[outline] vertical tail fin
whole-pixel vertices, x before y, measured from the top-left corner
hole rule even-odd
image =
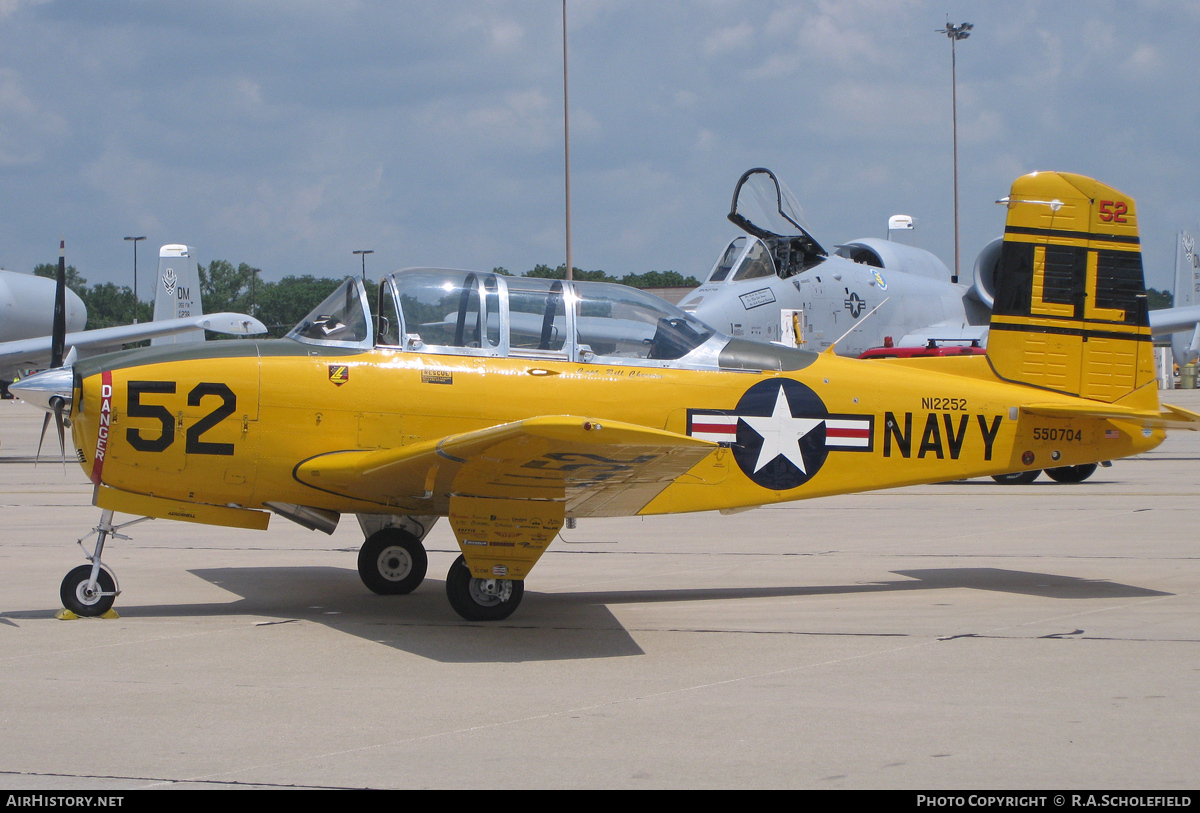
[[[1016,179],[1009,197],[1004,241],[996,279],[995,303],[989,336],[988,356],[997,374],[1008,380],[1110,403],[1121,401],[1127,405],[1157,409],[1156,379],[1134,199],[1093,179],[1068,173],[1038,172]]]
[[[1178,234],[1173,303],[1173,308],[1184,308],[1200,304],[1200,260],[1194,236],[1186,230]],[[1171,333],[1172,349],[1175,362],[1182,367],[1197,357],[1200,346],[1200,322],[1191,332]]]
[[[158,321],[202,314],[202,309],[196,249],[185,245],[169,244],[160,247],[159,266],[155,289],[154,321]],[[203,342],[205,336],[203,329],[170,336],[158,337],[151,340],[151,345]]]

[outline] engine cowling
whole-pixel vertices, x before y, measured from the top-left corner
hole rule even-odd
[[[971,290],[971,294],[990,309],[994,307],[996,284],[995,279],[1000,260],[1003,243],[1003,237],[995,239],[986,245],[976,258],[974,266],[974,280]]]

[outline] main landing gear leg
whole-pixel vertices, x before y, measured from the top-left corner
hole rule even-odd
[[[77,540],[91,564],[78,566],[70,571],[63,580],[60,589],[60,597],[64,608],[81,617],[96,617],[104,615],[111,609],[116,597],[120,592],[115,576],[103,563],[101,558],[105,542],[110,537],[129,540],[129,536],[118,533],[120,529],[144,521],[150,517],[142,517],[120,525],[113,525],[113,510],[103,509],[99,524],[86,536]],[[92,553],[88,554],[82,543],[91,534],[97,535],[97,541]]]

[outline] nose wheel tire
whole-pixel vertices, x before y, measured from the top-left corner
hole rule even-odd
[[[97,584],[93,589],[88,586],[92,573],[92,564],[78,566],[70,571],[63,580],[60,589],[60,598],[65,608],[80,617],[99,617],[111,609],[115,600],[115,582],[111,574],[101,568],[97,578]]]
[[[427,555],[420,541],[412,534],[398,528],[385,528],[368,537],[360,549],[358,559],[358,568],[361,580],[372,591],[381,595],[392,595],[407,594],[416,588],[424,579],[427,571]]]
[[[1060,483],[1078,483],[1084,481],[1094,473],[1097,468],[1097,464],[1082,464],[1080,465],[1070,466],[1046,469],[1046,474],[1053,480]]]
[[[486,579],[474,577],[465,562],[464,556],[460,555],[451,566],[446,578],[446,590],[448,599],[452,607],[460,616],[469,621],[495,621],[507,618],[517,609],[523,596],[523,580],[499,579]]]
[[[993,475],[992,479],[1001,484],[1026,484],[1034,482],[1040,474],[1040,470],[1034,470],[998,475]]]

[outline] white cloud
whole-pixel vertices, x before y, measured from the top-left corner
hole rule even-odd
[[[722,27],[708,36],[703,42],[702,51],[708,57],[723,55],[735,51],[744,51],[750,46],[755,30],[749,23],[744,21],[731,27]]]
[[[562,255],[561,4],[517,0],[408,2],[135,5],[0,0],[0,165],[6,169],[0,237],[10,268],[45,261],[41,245],[67,230],[88,279],[104,282],[103,267],[125,267],[125,246],[111,237],[138,226],[154,239],[195,241],[217,256],[256,263],[268,273],[330,273],[349,261],[350,241],[370,241],[376,261],[393,267],[414,262],[522,270]],[[892,207],[922,218],[922,242],[947,257],[950,174],[949,53],[940,29],[948,12],[977,26],[958,51],[964,247],[995,235],[995,213],[987,202],[1009,185],[1012,167],[1068,169],[1121,180],[1142,205],[1144,230],[1155,211],[1175,211],[1200,174],[1192,133],[1200,123],[1200,83],[1191,54],[1200,24],[1195,4],[1156,2],[1055,3],[904,0],[702,0],[684,3],[570,0],[570,24],[575,250],[582,267],[707,269],[720,242],[731,185],[748,166],[769,165],[800,193],[822,232],[842,239],[875,232]]]
[[[50,147],[49,141],[66,133],[66,124],[61,117],[51,111],[44,109],[28,95],[17,72],[10,69],[0,69],[0,165],[9,166],[32,165],[44,160]]]

